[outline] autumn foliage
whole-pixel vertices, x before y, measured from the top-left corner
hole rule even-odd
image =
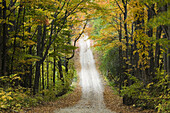
[[[43,101],[54,101],[57,97],[61,96],[69,91],[73,78],[75,78],[76,72],[73,65],[74,64],[71,60],[74,55],[74,50],[78,48],[71,44],[72,39],[73,40],[81,34],[82,34],[83,28],[77,29],[78,26],[83,26],[85,23],[86,17],[82,18],[79,18],[79,13],[85,14],[85,11],[80,10],[89,2],[85,0],[0,0],[0,111],[4,111],[11,112],[18,111],[24,107],[34,106],[39,104]]]
[[[93,26],[93,30],[91,32],[91,38],[98,42],[94,45],[101,54],[101,70],[105,76],[109,79],[111,85],[116,87],[121,96],[123,96],[123,103],[127,105],[131,105],[140,107],[145,108],[150,108],[154,109],[159,112],[169,112],[169,98],[169,78],[170,68],[169,55],[170,51],[169,44],[170,36],[169,27],[169,1],[167,0],[160,1],[152,0],[110,0],[109,3],[101,0],[96,3],[100,5],[100,10],[96,11],[95,19],[91,21]]]

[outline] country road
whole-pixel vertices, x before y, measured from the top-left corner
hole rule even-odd
[[[103,85],[101,81],[101,78],[99,74],[96,69],[95,63],[92,52],[90,48],[90,40],[88,40],[88,36],[86,35],[84,35],[79,41],[80,50],[80,54],[81,72],[79,73],[80,81],[80,85],[82,88],[82,97],[78,104],[72,107],[62,109],[54,111],[56,113],[115,113],[106,108],[103,99],[103,89],[104,91]]]

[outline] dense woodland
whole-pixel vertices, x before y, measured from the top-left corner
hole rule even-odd
[[[91,38],[96,40],[97,43],[95,45],[100,54],[101,64],[100,68],[103,73],[109,80],[111,85],[116,87],[120,94],[123,98],[123,103],[127,105],[139,106],[143,108],[152,108],[160,112],[164,112],[168,113],[170,110],[170,97],[169,92],[170,84],[169,80],[170,68],[170,18],[170,8],[168,0],[110,0],[106,6],[103,0],[100,2],[100,6],[104,8],[106,12],[102,16],[98,16],[98,18],[94,21],[92,21],[93,29],[91,34]]]
[[[101,71],[108,79],[110,84],[117,89],[123,98],[123,102],[127,105],[140,106],[144,108],[151,108],[156,110],[159,112],[168,112],[170,104],[169,88],[170,58],[170,9],[168,0],[0,0],[0,111],[2,110],[18,111],[23,107],[34,106],[41,103],[41,101],[50,101],[68,92],[74,77],[75,78],[76,72],[74,68],[74,63],[71,59],[74,57],[76,46],[75,48],[76,43],[83,33],[88,22],[89,23],[87,31],[91,39],[95,40],[95,48],[100,53]]]
[[[87,1],[83,0],[0,0],[0,110],[9,110],[16,111],[23,107],[27,107],[36,105],[42,101],[47,101],[54,100],[55,98],[64,94],[69,90],[72,81],[76,74],[76,72],[73,66],[73,61],[70,60],[74,57],[74,51],[76,48],[74,46],[82,34],[84,30],[87,23],[86,20],[86,12],[83,8]],[[77,13],[81,13],[85,15],[83,18]]]

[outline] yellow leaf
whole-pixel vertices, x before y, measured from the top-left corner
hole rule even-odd
[[[6,98],[9,100],[13,100],[13,98],[9,96]]]
[[[149,88],[151,84],[152,86],[153,82],[152,82],[150,83],[145,87],[148,88]]]

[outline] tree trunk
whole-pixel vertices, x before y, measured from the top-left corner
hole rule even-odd
[[[129,62],[129,56],[128,58],[129,54],[128,56],[129,52],[129,43],[128,32],[126,18],[127,20],[127,0],[122,0],[123,5],[124,9],[124,28],[125,32],[126,46],[126,52],[125,50],[126,54],[125,58],[126,56],[125,65],[126,68],[124,69],[127,71],[129,67],[128,60]],[[130,98],[126,95],[124,95],[123,98],[123,103],[127,105],[129,104],[129,100]],[[128,80],[127,85],[126,83],[127,87],[129,84],[129,80],[127,75],[126,74],[123,78],[123,80]]]
[[[44,80],[44,63],[42,63],[42,89],[44,90],[45,89]]]
[[[129,68],[130,70],[131,68],[130,73],[133,77],[134,75],[135,70],[133,66],[135,65],[134,60],[134,54],[133,56],[134,48],[134,44],[133,43],[131,44],[130,53],[130,64]],[[134,22],[132,22],[132,26],[131,37],[131,43],[132,41],[133,42],[133,38],[134,28]],[[129,84],[131,84],[129,85],[133,84],[134,81],[131,80]]]
[[[127,20],[127,1],[123,0],[122,1],[124,8],[124,28],[125,32],[126,46],[126,61],[125,62],[128,62],[129,60],[128,54],[129,52],[129,41],[128,32],[126,18]],[[126,69],[128,69],[128,64],[126,63]],[[127,78],[127,77],[126,76],[126,78]]]
[[[46,25],[43,25],[43,34],[41,42],[41,56],[40,54],[41,58],[43,57],[43,53],[45,44],[44,42],[46,37],[46,32],[47,28],[46,30]],[[42,89],[44,90],[45,89],[44,82],[44,61],[41,61],[42,65]]]
[[[122,63],[123,59],[122,54],[122,46],[119,46],[119,72],[118,72],[120,77],[119,84],[119,95],[121,93],[122,85],[122,80],[123,82],[122,77],[122,73],[123,75],[122,70]],[[120,16],[120,24],[119,37],[119,42],[122,42],[122,24],[121,20],[122,22],[121,13]]]
[[[159,61],[161,52],[160,49],[160,45],[158,41],[156,44],[155,57],[155,69],[158,68],[159,68]],[[160,25],[157,29],[156,34],[156,40],[159,40],[161,36],[162,28]]]
[[[49,89],[49,61],[47,57],[47,89]]]
[[[135,68],[135,74],[134,72],[135,77],[138,77],[136,78],[141,79],[141,72],[140,67],[142,67],[138,64],[139,58],[139,53],[137,52],[138,48],[137,49],[137,44],[140,43],[140,42],[135,39],[137,38],[134,38],[134,51],[136,51],[134,56]],[[135,29],[136,33],[138,30],[142,30],[143,29],[142,26],[144,23],[144,18],[143,20],[144,16],[143,17],[144,12],[142,11],[143,12],[139,11],[137,12],[141,15],[139,16],[140,17],[136,16],[137,20],[135,22]]]
[[[0,62],[2,62],[1,66],[2,64],[1,69],[2,76],[5,75],[6,69],[6,50],[7,36],[7,24],[4,22],[2,26],[3,28],[2,27],[3,31],[3,35],[2,48],[2,54],[1,55],[2,61]],[[6,11],[7,9],[6,4],[6,0],[3,0],[2,2],[3,8],[4,6],[3,11],[3,19],[6,20]]]
[[[59,77],[63,84],[64,86],[64,79],[62,67],[61,58],[59,57],[58,65],[60,76],[61,77]]]
[[[53,67],[53,85],[55,88],[55,79],[56,67],[56,56],[54,56],[53,61],[54,59],[53,64],[54,62]],[[55,49],[55,45],[54,48],[54,52],[56,52]]]
[[[28,77],[29,83],[29,88],[33,87],[32,86],[32,79],[33,71],[32,70],[33,68],[31,63],[29,66],[29,73]],[[32,46],[33,48],[32,44],[29,48],[29,52],[28,52],[31,56],[32,54]],[[29,33],[31,33],[31,27],[29,27],[28,30]],[[32,38],[29,39],[32,40]]]
[[[40,67],[41,63],[42,62],[38,61],[36,63],[36,70],[34,84],[33,92],[34,96],[38,91],[39,89],[39,85],[40,71]],[[40,46],[41,44],[40,40],[42,35],[42,28],[39,24],[38,26],[38,30],[37,39],[37,56],[40,56],[41,54]]]
[[[2,47],[3,42],[2,31],[3,31],[2,27],[3,25],[4,24],[0,23],[0,76],[2,76],[2,58],[3,56],[2,51],[3,45]],[[4,18],[2,16],[2,8],[0,6],[0,19]],[[2,2],[1,3],[2,5]]]
[[[152,41],[149,47],[150,48],[149,53],[149,59],[150,57],[149,63],[149,67],[150,65],[149,69],[145,70],[147,71],[148,81],[151,82],[151,81],[154,76],[154,59],[153,46]],[[148,9],[148,20],[149,22],[151,18],[152,19],[154,16],[154,11],[153,13],[154,9],[154,5],[152,5],[151,8]],[[151,27],[147,33],[148,37],[152,37],[153,35],[153,30]]]

